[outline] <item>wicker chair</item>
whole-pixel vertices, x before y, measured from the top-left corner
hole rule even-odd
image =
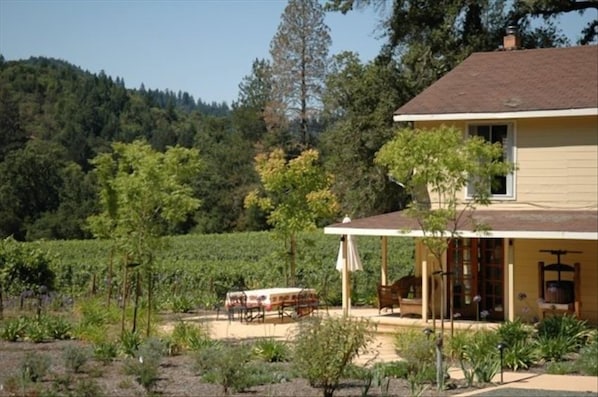
[[[377,288],[378,303],[379,315],[383,308],[384,309],[390,309],[392,313],[394,307],[399,305],[399,289],[396,283],[391,285],[383,285],[379,284]]]

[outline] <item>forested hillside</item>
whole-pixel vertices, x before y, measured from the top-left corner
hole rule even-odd
[[[198,194],[202,195],[209,211],[203,213],[194,225],[181,225],[180,231],[186,231],[195,226],[202,231],[219,232],[235,229],[240,208],[233,210],[231,193],[241,185],[235,178],[243,178],[252,183],[252,154],[248,147],[244,147],[231,130],[231,112],[227,104],[207,104],[187,94],[140,89],[134,90],[126,89],[122,80],[104,74],[94,75],[64,61],[46,58],[31,58],[25,61],[0,62],[0,236],[12,235],[20,239],[57,238],[84,238],[89,236],[84,227],[85,218],[93,211],[96,202],[94,182],[90,176],[90,160],[98,154],[109,150],[112,141],[131,142],[136,139],[146,139],[157,151],[176,145],[199,148],[206,163],[205,175],[198,175],[196,187]],[[236,199],[242,201],[242,190]]]

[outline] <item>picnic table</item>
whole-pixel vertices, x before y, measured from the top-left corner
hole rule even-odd
[[[310,314],[317,309],[318,303],[318,298],[315,289],[294,287],[280,287],[276,288],[269,288],[238,291],[231,291],[226,294],[225,305],[229,314],[229,320],[234,319],[234,315],[238,312],[241,321],[253,321],[257,319],[263,320],[267,312],[272,312],[277,314],[281,320],[284,316],[295,317],[301,317]]]

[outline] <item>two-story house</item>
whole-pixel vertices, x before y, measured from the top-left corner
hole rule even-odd
[[[593,324],[598,323],[598,46],[593,46],[523,50],[514,48],[518,38],[507,35],[502,51],[475,53],[394,113],[394,121],[411,123],[418,128],[436,127],[442,124],[457,126],[466,135],[481,135],[490,141],[503,143],[506,158],[517,165],[517,170],[507,176],[492,194],[492,205],[477,210],[475,216],[490,227],[490,231],[482,236],[465,227],[459,230],[460,238],[451,244],[442,265],[449,277],[438,277],[437,281],[445,284],[446,299],[435,299],[434,305],[452,301],[455,312],[465,319],[475,318],[483,310],[493,320],[540,318],[547,314],[572,313]],[[384,250],[388,238],[417,238],[423,236],[415,222],[400,211],[327,226],[324,233],[343,235],[373,235],[382,237],[382,283],[386,284],[387,259]],[[428,258],[421,244],[416,244],[415,274],[431,277],[427,262]],[[427,298],[423,298],[422,317],[427,318]],[[461,197],[466,200],[469,193],[465,188]]]

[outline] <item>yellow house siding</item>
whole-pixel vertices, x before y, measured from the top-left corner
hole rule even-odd
[[[581,295],[581,318],[594,325],[598,325],[598,244],[594,241],[568,240],[530,240],[516,239],[514,243],[514,271],[515,317],[520,317],[524,319],[539,318],[540,314],[538,310],[537,300],[540,296],[538,262],[543,261],[547,264],[556,263],[556,256],[543,252],[539,250],[557,250],[582,251],[582,253],[569,253],[561,257],[561,263],[572,265],[576,262],[580,263]],[[525,300],[519,300],[517,295],[523,292],[528,296]],[[549,272],[545,280],[552,280],[557,275]],[[572,279],[573,274],[563,274],[561,279]],[[531,310],[527,314],[526,310]]]
[[[483,121],[490,123],[511,123],[514,127],[515,159],[518,169],[515,173],[515,199],[495,200],[488,209],[598,209],[598,118],[594,116],[585,117],[569,117],[555,118]],[[444,122],[418,122],[414,125],[418,128],[433,128],[443,124],[452,125],[465,131],[468,124],[464,121],[454,122],[446,121]],[[461,195],[465,199],[465,190]]]
[[[531,119],[517,121],[516,126],[516,138],[518,170],[516,174],[516,202],[551,209],[584,209],[597,207],[598,187],[598,140],[597,119],[593,117],[579,117],[577,118]]]

